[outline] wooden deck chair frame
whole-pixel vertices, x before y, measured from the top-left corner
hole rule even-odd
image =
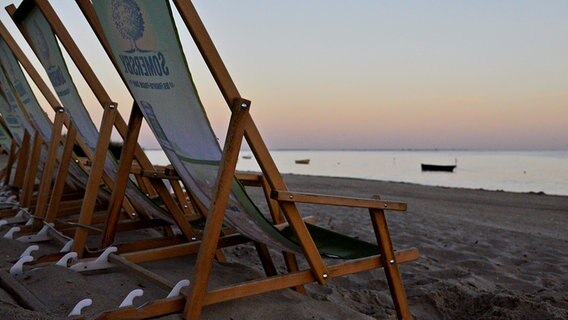
[[[20,192],[23,188],[25,175],[27,170],[30,142],[30,133],[23,127],[23,133],[20,141],[13,136],[12,144],[10,150],[7,166],[8,171],[4,177],[4,188],[10,188],[12,193],[16,196],[19,196]],[[0,211],[0,217],[3,218],[12,216],[16,209],[12,210],[4,210]],[[3,115],[1,119],[2,124],[7,131],[11,130]],[[3,92],[0,91],[0,98],[8,105],[7,99]],[[12,177],[11,170],[15,166],[14,176]]]
[[[43,176],[40,180],[40,185],[35,207],[34,213],[38,219],[44,219],[49,223],[53,223],[58,212],[62,209],[61,204],[67,184],[68,171],[71,161],[78,161],[77,157],[73,155],[73,146],[76,144],[90,157],[90,151],[84,142],[77,135],[77,131],[53,94],[16,43],[3,24],[0,23],[0,35],[2,39],[8,46],[14,56],[23,67],[55,112],[55,116],[47,154],[48,154],[44,169]],[[31,190],[30,185],[34,174],[28,174],[29,178],[26,180],[28,185],[22,194],[22,201],[25,205],[29,205],[31,198]],[[36,131],[30,166],[33,168],[38,158],[39,147],[39,136]],[[57,154],[56,150],[62,142],[64,146],[60,159],[56,159]],[[78,207],[68,206],[63,212],[77,212]],[[58,160],[59,166],[56,174],[53,178],[55,164]],[[67,135],[63,136],[62,130],[64,124],[67,128]],[[29,231],[30,228],[23,228],[21,232]],[[32,172],[31,167],[27,172]]]
[[[86,196],[80,213],[77,231],[74,236],[74,244],[73,251],[79,252],[80,257],[85,250],[86,238],[89,232],[89,228],[80,226],[90,226],[93,222],[93,205],[94,201],[90,196],[94,190],[98,189],[102,167],[100,163],[104,158],[110,137],[110,131],[114,125],[124,140],[124,145],[120,159],[120,164],[111,199],[110,208],[105,223],[101,248],[108,246],[113,242],[121,209],[121,204],[125,196],[126,185],[133,161],[137,161],[140,170],[136,172],[141,174],[144,178],[150,181],[150,185],[161,198],[182,232],[185,241],[195,241],[197,237],[183,214],[194,212],[191,208],[192,202],[178,197],[177,202],[172,198],[161,179],[165,178],[175,180],[177,177],[156,171],[143,152],[137,142],[139,132],[143,118],[135,103],[132,110],[128,126],[116,111],[116,104],[111,99],[52,8],[47,1],[24,1],[17,10],[12,4],[6,8],[24,35],[25,31],[20,24],[22,18],[15,17],[21,12],[29,12],[34,6],[38,7],[46,18],[52,29],[63,45],[99,101],[105,108],[105,115],[109,114],[108,119],[103,118],[99,140],[95,157],[99,164],[91,168],[90,179],[85,192]],[[151,248],[165,244],[179,243],[179,236],[169,242],[161,239],[126,245],[118,248],[121,252]],[[215,255],[221,260],[225,259],[219,250]],[[178,196],[182,195],[179,188],[174,188]]]
[[[44,178],[52,174],[56,163],[56,157],[57,153],[52,151],[57,147],[61,137],[61,133],[63,118],[57,116],[53,125],[50,139],[51,143],[46,142],[40,133],[38,129],[34,129],[33,138],[30,146],[29,138],[30,134],[26,131],[20,152],[21,161],[19,161],[15,178],[15,185],[21,186],[20,207],[25,208],[31,208],[34,204],[38,204],[37,199],[50,194],[44,192],[51,185],[51,181],[40,182],[45,179],[40,178],[39,192],[37,198],[33,200],[33,192],[35,189],[39,162],[42,149],[45,145],[47,152],[47,157],[42,167]],[[24,115],[33,127],[33,123],[27,114],[15,91],[14,96],[17,102],[20,106]],[[2,30],[3,24],[0,28]]]
[[[174,0],[175,5],[214,77],[232,113],[215,188],[214,200],[208,212],[204,238],[199,249],[195,272],[188,297],[180,297],[158,300],[138,308],[129,308],[112,311],[100,317],[106,319],[117,318],[148,318],[171,313],[183,312],[186,319],[199,319],[203,306],[239,298],[314,282],[324,284],[335,277],[380,267],[384,267],[398,318],[410,319],[411,317],[398,268],[399,263],[418,259],[418,252],[415,248],[395,253],[392,246],[383,210],[405,211],[406,205],[401,203],[364,199],[297,193],[289,192],[271,157],[249,112],[250,101],[242,98],[223,63],[191,1]],[[226,207],[240,147],[243,138],[245,138],[259,164],[270,187],[271,198],[278,202],[279,207],[298,238],[305,257],[310,265],[309,269],[271,277],[211,291],[207,289],[213,261],[213,253],[218,245]],[[382,254],[368,258],[327,266],[320,255],[296,206],[296,202],[303,203],[368,208],[378,244]],[[110,49],[101,31],[102,29],[89,0],[76,0],[108,52]],[[128,259],[137,260],[131,254]]]
[[[67,172],[68,166],[73,148],[75,138],[77,139],[77,143],[92,163],[96,162],[95,157],[87,146],[77,135],[77,131],[63,111],[55,97],[42,79],[10,35],[7,32],[3,25],[1,29],[2,37],[9,46],[13,53],[42,92],[50,104],[56,112],[56,120],[60,117],[64,117],[68,127],[67,143],[64,151],[58,176],[54,184],[54,192],[49,203],[49,208],[44,207],[48,204],[44,201],[37,203],[42,207],[34,211],[38,214],[37,218],[43,220],[48,223],[55,223],[55,219],[60,209],[60,203],[61,193],[64,187],[63,180],[64,182]],[[104,171],[102,178],[107,185],[112,189],[113,182]],[[41,262],[48,261],[59,258],[60,254],[49,257],[43,257],[36,261]],[[123,203],[126,212],[134,212],[131,206],[126,200]],[[49,194],[45,189],[39,193],[41,200],[44,200],[45,196]],[[21,233],[32,231],[29,227],[21,229]],[[78,208],[74,208],[73,213],[77,213],[81,208],[80,204]],[[45,216],[39,215],[45,211],[47,209]],[[43,179],[40,181],[51,181],[48,179]],[[43,184],[43,186],[51,184],[49,183]],[[58,132],[58,129],[53,132]],[[108,149],[105,146],[104,150]],[[77,224],[72,225],[77,227]]]
[[[53,170],[56,162],[63,162],[59,159],[56,159],[57,154],[56,150],[63,138],[61,130],[64,123],[69,131],[66,139],[73,135],[73,130],[70,126],[69,121],[63,113],[55,98],[49,95],[49,90],[43,83],[37,82],[36,85],[44,95],[55,111],[55,118],[54,123],[51,123],[51,136],[43,143],[39,130],[35,127],[33,146],[31,149],[30,161],[24,174],[18,177],[18,171],[26,166],[28,152],[24,152],[20,151],[22,159],[26,160],[19,162],[14,183],[18,185],[22,184],[22,201],[24,207],[30,207],[32,203],[46,206],[50,188],[52,183],[58,186],[58,180],[54,182],[51,178],[53,175]],[[37,166],[42,143],[47,146],[47,158],[43,166],[43,175],[51,179],[45,179],[40,178],[40,184],[37,198],[33,199],[32,194],[36,179]],[[15,43],[2,23],[0,29],[2,35],[2,39],[13,53],[13,45]],[[24,116],[33,128],[35,124],[31,120],[19,98],[18,94],[14,92],[14,98],[20,107]],[[29,141],[29,134],[26,130],[21,149],[28,149]],[[65,179],[60,179],[61,188],[75,189],[73,186],[67,185]],[[33,78],[37,79],[39,76],[34,71],[27,68],[28,74]],[[69,153],[62,152],[62,159],[70,159]],[[64,207],[64,211],[70,209],[77,210],[67,204]],[[77,144],[82,145],[79,139]],[[61,173],[56,176],[59,178]],[[64,170],[65,175],[67,170]]]
[[[28,160],[29,155],[30,137],[28,131],[24,131],[24,134],[22,138],[21,144],[19,145],[14,141],[15,146],[16,150],[14,156],[11,160],[16,162],[13,166],[15,166],[13,177],[8,176],[4,177],[4,182],[6,186],[12,189],[12,193],[19,198],[20,192],[24,185],[24,181]],[[0,211],[0,218],[4,218],[9,217],[14,215],[18,209],[12,209],[8,210],[4,210]],[[12,179],[10,182],[10,177]]]
[[[84,77],[97,96],[96,88],[100,89],[99,94],[107,96],[103,88],[56,14],[47,1],[24,1],[18,9],[10,5],[7,10],[25,36],[26,32],[21,25],[22,17],[35,6],[40,10],[47,20],[55,34],[66,49]],[[108,216],[104,229],[102,246],[104,247],[110,244],[116,232],[118,217],[120,210],[116,210],[116,205],[120,199],[124,198],[124,191],[129,172],[132,173],[131,163],[137,149],[131,146],[137,146],[136,142],[143,117],[138,107],[134,105],[129,122],[124,145],[122,152],[119,171]],[[175,203],[169,198],[166,188],[162,184],[152,181],[152,186],[164,201],[167,207],[172,213],[187,240],[195,241],[197,239],[179,209],[175,207]],[[192,199],[188,202],[184,200],[184,195],[179,184],[173,182],[172,186],[178,199],[178,203],[187,214],[197,213],[192,215],[198,217],[206,215],[207,209],[197,199]],[[223,233],[228,235],[230,240],[224,241],[227,246],[248,241],[243,237],[236,236],[230,233]],[[267,250],[261,243],[254,243],[258,247],[263,265],[270,269],[274,269],[266,259],[262,257],[266,254]],[[159,178],[179,179],[168,175],[162,175],[153,170],[152,171],[141,169],[146,177]],[[295,258],[291,254],[285,253],[286,265],[292,270],[297,270]],[[119,252],[125,252],[125,247],[129,250],[143,249],[143,246],[130,246],[119,247]],[[222,262],[225,258],[222,251],[216,250],[215,257]],[[190,242],[189,248],[196,248]],[[172,244],[167,243],[162,240],[158,243]],[[271,274],[272,271],[265,271]],[[297,290],[302,290],[299,286]],[[193,204],[193,207],[187,204]],[[89,81],[93,81],[92,85]]]

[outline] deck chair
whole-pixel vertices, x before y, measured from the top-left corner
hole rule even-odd
[[[48,22],[43,13],[28,2],[24,2],[17,11],[14,6],[9,9],[13,15],[14,20],[35,52],[50,77],[51,82],[72,120],[77,126],[79,133],[91,148],[94,153],[99,154],[99,149],[105,150],[102,161],[104,168],[116,184],[113,188],[113,194],[107,219],[114,216],[113,222],[105,223],[113,228],[105,228],[101,245],[101,249],[113,243],[120,205],[126,196],[131,202],[135,210],[147,217],[155,217],[173,225],[177,225],[186,241],[196,240],[196,236],[192,230],[184,214],[192,212],[180,189],[176,189],[177,202],[171,198],[161,179],[170,177],[155,171],[136,141],[129,141],[125,124],[116,111],[116,104],[111,102],[110,98],[78,50],[74,50],[74,45],[65,29],[61,27],[56,16],[52,16],[52,21]],[[110,130],[113,124],[126,141],[125,150],[134,145],[131,161],[121,156],[122,163],[136,161],[144,174],[152,178],[151,185],[164,203],[168,211],[161,208],[128,179],[128,172],[121,172],[114,157],[106,151],[110,137]],[[60,39],[83,74],[107,113],[112,111],[114,120],[104,121],[99,135],[73,83],[57,42],[56,36]],[[74,251],[80,253],[84,251],[89,228],[81,228],[82,225],[91,225],[93,221],[89,186],[96,190],[99,176],[93,173],[94,165],[86,191],[86,197],[79,218],[79,227],[74,236]]]
[[[1,193],[7,180],[9,181],[11,174],[12,167],[14,163],[13,160],[16,154],[16,147],[15,142],[5,124],[4,120],[0,115],[0,156],[7,156],[6,163],[4,168],[0,169],[0,191]],[[0,200],[0,204],[4,202]]]
[[[187,67],[186,60],[180,45],[169,1],[99,1],[77,0],[83,12],[109,53],[161,145],[189,192],[208,207],[207,220],[193,278],[188,296],[158,300],[137,308],[124,308],[104,314],[101,318],[154,317],[168,313],[183,312],[186,319],[199,319],[203,306],[313,282],[324,284],[335,277],[380,267],[384,267],[398,317],[407,319],[411,318],[397,264],[418,259],[418,252],[415,248],[394,253],[383,210],[405,211],[405,203],[297,193],[288,191],[249,113],[250,102],[240,96],[204,27],[190,1],[174,1],[176,6],[219,86],[232,113],[225,145],[222,152],[210,126]],[[209,291],[208,284],[214,251],[218,246],[222,224],[227,223],[247,237],[283,251],[303,254],[310,268]],[[377,240],[377,245],[358,240],[303,222],[295,203],[309,203],[368,208]],[[271,187],[270,196],[278,205],[289,226],[281,232],[261,213],[234,177],[240,144],[245,137]],[[327,266],[323,256],[350,260]]]
[[[40,107],[15,57],[11,54],[9,46],[3,37],[0,41],[2,67],[0,71],[0,81],[2,85],[3,97],[7,97],[0,105],[8,117],[8,121],[17,137],[21,135],[17,132],[23,127],[26,133],[34,132],[33,148],[31,150],[30,160],[27,166],[24,186],[22,189],[21,206],[31,211],[32,203],[41,211],[50,204],[55,212],[59,209],[52,200],[50,203],[51,186],[56,190],[63,190],[68,187],[75,192],[78,199],[80,191],[80,186],[85,184],[89,175],[67,156],[73,151],[70,147],[66,148],[59,144],[63,141],[62,128],[68,120],[60,107],[56,107],[56,98],[47,96],[48,101],[56,108],[55,119],[53,125]],[[73,147],[75,130],[68,126],[67,139]],[[58,174],[54,178],[55,166],[59,162],[60,171],[65,166],[64,175]],[[32,197],[36,180],[40,181],[36,199]],[[1,24],[0,31],[5,34],[5,28]],[[63,167],[61,159],[67,162]],[[40,90],[47,88],[39,86]],[[32,78],[37,74],[31,74]],[[16,219],[9,222],[17,222]],[[68,169],[70,174],[66,175]]]
[[[39,110],[32,108],[37,106],[37,101],[26,93],[31,91],[23,74],[17,65],[11,65],[5,52],[5,43],[0,43],[2,66],[0,73],[0,82],[2,85],[2,101],[0,106],[6,113],[8,123],[15,136],[22,144],[20,154],[25,170],[25,176],[23,180],[21,199],[20,199],[22,207],[26,208],[30,206],[36,179],[41,178],[42,172],[46,174],[51,171],[55,163],[57,154],[48,152],[47,147],[47,143],[55,132],[52,129],[50,122],[40,109]],[[25,133],[22,139],[22,134],[18,131],[23,129],[33,139],[30,146],[26,148]],[[24,109],[24,105],[30,106],[32,111],[36,112],[33,116]],[[17,96],[17,89],[23,98]],[[30,158],[28,163],[27,160],[26,156]],[[14,179],[18,180],[18,176]]]
[[[17,115],[14,115],[7,101],[2,89],[0,89],[0,112],[2,115],[2,125],[12,138],[11,147],[4,174],[1,191],[4,198],[2,202],[8,201],[14,210],[20,205],[17,199],[18,191],[22,189],[24,184],[24,179],[28,156],[29,142],[30,137]],[[6,212],[6,207],[2,207],[0,218],[11,215],[14,211]],[[14,173],[12,177],[12,167],[14,167]]]
[[[77,137],[75,141],[77,130],[77,126],[72,123],[55,97],[51,92],[38,74],[24,55],[4,26],[0,24],[0,32],[2,40],[2,48],[5,60],[13,62],[12,68],[15,69],[17,64],[17,59],[22,64],[32,79],[42,92],[47,101],[56,112],[54,126],[58,123],[58,119],[63,119],[68,129],[66,140],[69,142],[64,149],[58,158],[61,159],[56,180],[54,182],[45,177],[41,179],[41,184],[37,201],[37,205],[34,209],[34,217],[42,219],[46,223],[55,223],[54,219],[55,215],[59,214],[78,213],[81,207],[67,208],[65,210],[59,206],[63,197],[63,191],[65,187],[63,182],[68,176],[69,165],[80,178],[78,184],[82,186],[86,185],[88,178],[87,170],[78,170],[77,163],[70,158],[75,142],[83,152],[92,160],[93,156],[93,152],[84,141],[81,137]],[[108,203],[111,194],[102,189],[98,191],[98,196]],[[50,199],[47,199],[49,194],[49,189],[42,189],[41,186],[51,186],[52,182],[54,186]],[[60,150],[55,150],[59,146],[52,146],[48,154],[55,154]],[[20,233],[30,232],[32,228],[20,228]],[[52,137],[52,143],[57,144],[56,137]],[[105,175],[107,184],[113,182]],[[36,113],[35,118],[43,116]],[[21,92],[15,92],[14,95],[18,95]],[[24,100],[20,96],[19,101]],[[54,128],[53,134],[57,132]],[[82,197],[85,192],[81,192]],[[51,259],[59,258],[56,256]],[[11,100],[19,100],[15,98]]]
[[[0,146],[1,150],[0,154],[4,154],[9,155],[5,166],[0,176],[0,190],[9,184],[12,167],[17,154],[17,143],[15,139],[12,135],[8,127],[4,118],[1,114],[0,117]]]
[[[6,160],[5,167],[0,172],[0,211],[3,211],[7,209],[16,209],[19,204],[17,200],[17,194],[14,193],[14,187],[11,183],[16,181],[11,179],[14,169],[18,170],[17,160],[18,162],[20,147],[19,142],[21,142],[21,135],[17,138],[13,136],[3,116],[0,116],[0,144],[2,151],[6,153]],[[5,102],[2,96],[1,102],[5,107]],[[22,175],[16,171],[15,176]],[[0,111],[4,109],[4,107],[0,107]]]
[[[20,68],[20,64],[25,68],[29,76],[34,82],[55,112],[55,116],[49,148],[47,152],[47,163],[53,163],[55,158],[60,159],[58,171],[54,181],[52,180],[53,170],[47,170],[51,165],[40,165],[44,169],[44,176],[39,175],[40,183],[34,211],[34,217],[47,223],[56,223],[53,218],[57,215],[77,214],[81,208],[82,200],[91,169],[84,168],[72,153],[76,144],[92,160],[94,156],[92,150],[81,137],[77,137],[77,127],[65,111],[18,46],[3,24],[0,24],[0,45],[3,69],[10,70],[11,77],[4,77],[5,72],[0,82],[9,102],[9,109],[13,110],[20,122],[30,122],[27,128],[34,125],[31,119],[40,119],[49,124],[49,120],[39,106]],[[94,194],[97,207],[110,200],[110,194],[105,188],[100,188]],[[67,132],[65,146],[60,146],[58,141],[63,139],[61,129],[63,123],[67,128]],[[107,185],[112,185],[112,181],[105,173],[103,177]],[[33,228],[22,227],[20,233],[32,232]],[[70,185],[70,190],[75,192],[73,202],[69,194],[63,194],[69,190]],[[31,203],[30,192],[26,192],[28,196],[23,202]],[[35,181],[36,177],[29,174],[30,180]],[[37,167],[37,162],[34,166],[30,160],[30,168]],[[30,104],[33,107],[27,110]],[[14,89],[19,86],[19,90]],[[50,194],[51,186],[53,190]],[[58,259],[57,255],[53,259]]]
[[[8,128],[4,118],[0,116],[0,146],[1,150],[0,154],[6,153],[7,157],[5,167],[1,170],[0,175],[0,192],[5,192],[8,187],[12,173],[13,166],[17,157],[17,143],[15,139],[11,134]]]

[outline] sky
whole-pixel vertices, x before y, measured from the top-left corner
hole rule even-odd
[[[568,150],[568,1],[393,1],[277,0],[255,1],[194,0],[195,5],[242,96],[252,101],[251,114],[270,149],[472,149],[495,150]],[[127,120],[132,100],[99,45],[74,1],[50,1]],[[180,19],[176,17],[182,41],[195,82],[216,134],[223,142],[229,117],[227,106]],[[71,68],[73,77],[95,121],[100,122],[101,109],[77,71]],[[40,70],[40,65],[6,13],[2,10],[0,18]],[[148,148],[158,147],[147,128],[142,132],[141,144]],[[1,0],[3,7],[13,2]]]

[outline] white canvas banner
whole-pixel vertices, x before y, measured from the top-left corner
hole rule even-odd
[[[189,190],[206,206],[210,205],[221,156],[221,151],[215,135],[210,125],[192,80],[173,20],[168,1],[143,0],[99,1],[93,3],[121,72],[152,130],[172,164]],[[292,249],[296,246],[276,232],[266,220],[258,221],[258,210],[242,189],[235,181],[226,214],[226,222],[249,237],[281,249],[283,242]]]
[[[72,79],[55,36],[49,24],[39,9],[35,7],[26,17],[23,22],[30,40],[30,44],[47,73],[50,81],[65,109],[77,129],[79,134],[94,154],[99,134],[82,100]],[[137,210],[153,216],[157,216],[172,222],[174,221],[168,216],[142,192],[138,188],[133,182],[129,180],[127,195]],[[119,165],[109,151],[105,160],[105,171],[112,180],[116,180]]]

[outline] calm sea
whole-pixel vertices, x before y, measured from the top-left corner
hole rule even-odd
[[[568,151],[402,151],[338,151],[278,150],[271,153],[281,173],[289,173],[341,177],[349,177],[366,179],[405,182],[427,185],[521,192],[542,192],[555,195],[568,195]],[[253,154],[249,151],[241,151],[237,169],[247,171],[261,171],[253,156],[250,160],[245,158]],[[442,164],[458,164],[453,173],[435,172],[421,172],[421,163]],[[168,160],[162,152],[157,150],[146,150],[150,158],[155,164],[167,164]],[[294,160],[311,159],[309,164],[296,164]]]

